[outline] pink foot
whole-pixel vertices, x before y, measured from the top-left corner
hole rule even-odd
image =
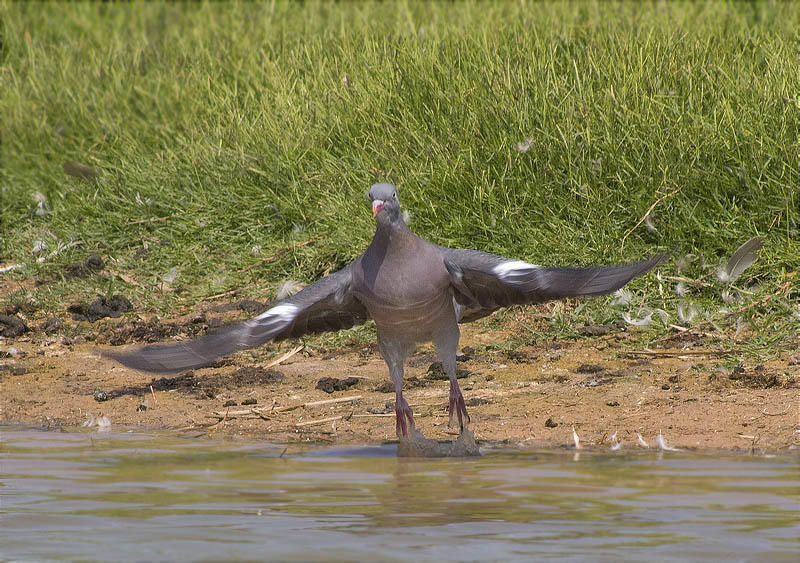
[[[414,430],[415,425],[412,412],[407,402],[400,392],[396,396],[396,432],[398,437],[403,438],[408,437],[408,429]]]
[[[470,418],[467,412],[465,402],[459,386],[456,380],[451,380],[450,388],[449,411],[449,424],[452,426],[454,412],[457,414],[460,430],[463,431],[465,426],[464,420],[466,423],[470,423]]]

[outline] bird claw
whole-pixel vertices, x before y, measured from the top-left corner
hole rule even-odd
[[[414,430],[415,425],[412,412],[406,400],[401,394],[396,397],[396,432],[398,437],[402,439],[408,437],[408,430]]]
[[[466,425],[471,421],[467,411],[464,398],[457,381],[453,378],[450,385],[449,414],[449,425],[452,426],[454,413],[457,415],[460,431],[463,432]]]

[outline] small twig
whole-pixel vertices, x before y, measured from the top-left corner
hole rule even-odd
[[[127,222],[126,225],[133,225],[147,223],[161,222],[173,217],[172,215],[169,216],[153,218],[143,219],[132,221]]]
[[[150,387],[151,393],[153,397],[154,403],[157,407],[157,400],[155,395],[154,390],[152,385],[148,386]]]
[[[670,357],[693,356],[724,356],[733,354],[733,351],[692,350],[682,351],[681,352],[665,351],[637,350],[630,350],[623,353],[626,355],[634,355],[656,357]]]
[[[362,418],[383,417],[392,417],[397,416],[393,413],[387,413],[385,414],[355,414],[351,416],[354,418]],[[415,413],[414,417],[418,417],[422,416],[420,413]]]
[[[304,348],[304,346],[300,345],[268,364],[266,367],[269,368],[277,365],[288,359]]]
[[[276,259],[283,254],[289,250],[293,250],[313,243],[315,239],[311,239],[301,243],[295,244],[289,248],[285,248],[280,250],[274,254],[268,257],[263,259],[258,262],[237,271],[239,273],[243,273],[260,266],[270,262]]]
[[[294,427],[303,427],[317,425],[340,420],[344,418],[343,414],[338,416],[330,417],[322,419],[296,423]]]
[[[683,282],[688,284],[697,285],[703,287],[714,287],[714,284],[680,276],[662,276],[662,280],[663,279],[670,281],[674,281]]]
[[[211,300],[223,297],[234,294],[240,289],[236,288],[238,289],[233,289],[228,291],[203,298],[202,300],[206,301],[207,300]]]
[[[762,409],[761,413],[766,416],[781,416],[789,413],[791,409],[791,405],[784,410],[785,411],[774,413],[770,413],[766,411],[766,408]]]
[[[224,416],[233,417],[241,417],[251,415],[269,420],[269,418],[264,414],[262,409],[253,408],[251,409],[238,410],[234,411],[226,410],[224,413],[220,411],[214,411],[211,416],[219,418]]]
[[[645,221],[650,214],[661,201],[676,194],[680,190],[680,186],[672,191],[665,194],[658,198],[649,208],[646,212],[632,228],[626,232],[622,238],[620,248],[620,253],[624,248],[625,242],[627,237],[640,225]]]
[[[319,401],[309,402],[303,404],[302,406],[306,408],[338,403],[350,402],[362,399],[362,395],[358,395],[357,396],[353,396]]]
[[[354,396],[326,400],[303,403],[297,403],[297,404],[280,407],[274,407],[270,408],[270,412],[274,412],[278,413],[287,412],[301,408],[309,408],[331,404],[351,402],[362,399],[362,395],[358,395]]]

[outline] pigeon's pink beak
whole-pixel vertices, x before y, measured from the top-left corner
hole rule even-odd
[[[386,203],[382,200],[373,200],[372,205],[373,213],[373,217],[376,217],[384,205]]]

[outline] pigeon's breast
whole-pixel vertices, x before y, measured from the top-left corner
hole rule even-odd
[[[426,256],[424,252],[416,254],[394,254],[391,259],[373,263],[361,261],[354,270],[353,290],[359,300],[365,307],[381,332],[403,335],[412,340],[423,340],[428,338],[432,330],[455,318],[453,299],[447,272],[440,257],[434,255]]]

